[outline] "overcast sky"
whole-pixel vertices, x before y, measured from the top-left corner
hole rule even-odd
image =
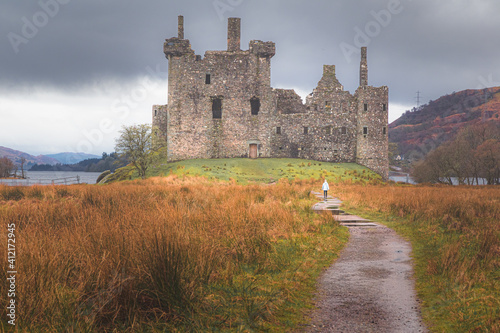
[[[321,77],[323,64],[336,65],[337,77],[347,90],[354,92],[359,82],[359,47],[368,46],[369,85],[389,87],[389,122],[396,120],[405,110],[416,106],[416,93],[420,90],[421,105],[451,92],[500,85],[500,0],[206,0],[49,0],[29,1],[3,0],[0,5],[0,145],[37,155],[67,151],[99,154],[114,151],[114,141],[123,125],[151,123],[151,105],[167,103],[167,61],[162,51],[164,39],[177,36],[177,15],[185,15],[185,34],[196,53],[202,55],[208,50],[224,50],[227,46],[227,17],[242,17],[242,49],[247,49],[250,39],[276,42],[276,55],[272,61],[272,86],[276,88],[294,88],[302,97],[313,91]]]

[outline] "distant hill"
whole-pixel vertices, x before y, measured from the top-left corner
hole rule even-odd
[[[10,159],[15,165],[21,165],[21,158],[23,157],[26,159],[25,170],[27,170],[35,164],[47,164],[54,165],[61,162],[53,158],[42,155],[34,156],[27,153],[12,149],[6,147],[0,146],[0,157],[6,157]]]
[[[99,159],[102,157],[98,155],[87,154],[83,153],[79,153],[63,152],[65,153],[51,154],[44,155],[46,156],[57,160],[59,163],[64,164],[75,164],[88,159]]]
[[[483,121],[493,121],[500,122],[500,87],[495,87],[478,90],[467,90],[440,97],[440,98],[412,111],[408,111],[399,118],[389,125],[389,141],[398,144],[400,153],[407,159],[413,160],[420,159],[443,143],[453,138],[461,128]]]

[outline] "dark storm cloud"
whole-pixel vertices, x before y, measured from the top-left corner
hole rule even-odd
[[[164,1],[149,1],[145,2],[116,0],[110,1],[50,0],[43,0],[26,5],[11,2],[2,5],[2,29],[3,35],[1,52],[3,79],[21,83],[48,83],[63,87],[74,84],[83,83],[97,77],[108,76],[126,79],[140,74],[147,67],[162,61],[161,48],[168,24],[174,21],[181,9],[176,9],[175,3]],[[189,5],[190,1],[183,1],[183,6]]]
[[[162,50],[163,39],[177,35],[177,15],[185,15],[185,33],[197,54],[226,47],[226,18],[233,16],[242,17],[242,49],[247,49],[250,39],[270,40],[276,42],[277,53],[272,64],[272,78],[274,87],[296,87],[310,92],[321,77],[323,64],[336,64],[338,79],[352,92],[358,86],[359,48],[368,44],[369,82],[374,85],[389,85],[391,101],[412,104],[415,91],[423,91],[426,98],[433,99],[449,92],[486,85],[499,84],[500,78],[498,31],[500,31],[500,3],[495,0],[456,1],[406,0],[362,0],[328,1],[266,0],[142,1],[120,0],[101,1],[93,0],[43,0],[31,2],[7,0],[2,2],[0,27],[2,35],[0,53],[1,81],[8,86],[48,84],[64,89],[71,86],[85,85],[90,81],[107,77],[119,80],[128,80],[144,74],[148,66],[167,66]],[[30,24],[34,24],[37,31],[25,36]],[[55,6],[47,7],[51,3],[58,3],[57,13],[50,15],[50,8],[56,13]],[[24,38],[21,43],[14,35]],[[48,20],[44,23],[44,11]]]

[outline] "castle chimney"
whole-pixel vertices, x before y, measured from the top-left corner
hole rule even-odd
[[[360,86],[367,86],[368,84],[368,76],[367,57],[367,47],[362,47],[361,49],[361,53],[360,72]]]
[[[241,19],[239,18],[229,18],[228,21],[228,51],[240,51],[240,44],[241,24]]]
[[[184,20],[183,16],[178,16],[178,38],[180,39],[184,39]]]
[[[323,65],[323,76],[332,75],[335,77],[336,76],[335,69],[335,65]]]

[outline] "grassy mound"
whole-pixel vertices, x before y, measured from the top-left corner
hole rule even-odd
[[[365,182],[378,183],[382,181],[382,177],[367,168],[353,163],[333,163],[299,159],[254,159],[235,158],[233,159],[200,159],[180,161],[171,163],[162,162],[148,170],[147,176],[164,176],[172,174],[180,176],[190,175],[228,181],[233,180],[241,184],[254,183],[272,183],[279,179],[327,179],[329,183],[336,183],[348,181],[367,183]],[[111,182],[136,178],[137,174],[130,165],[118,170],[112,175],[107,177],[106,182]]]

